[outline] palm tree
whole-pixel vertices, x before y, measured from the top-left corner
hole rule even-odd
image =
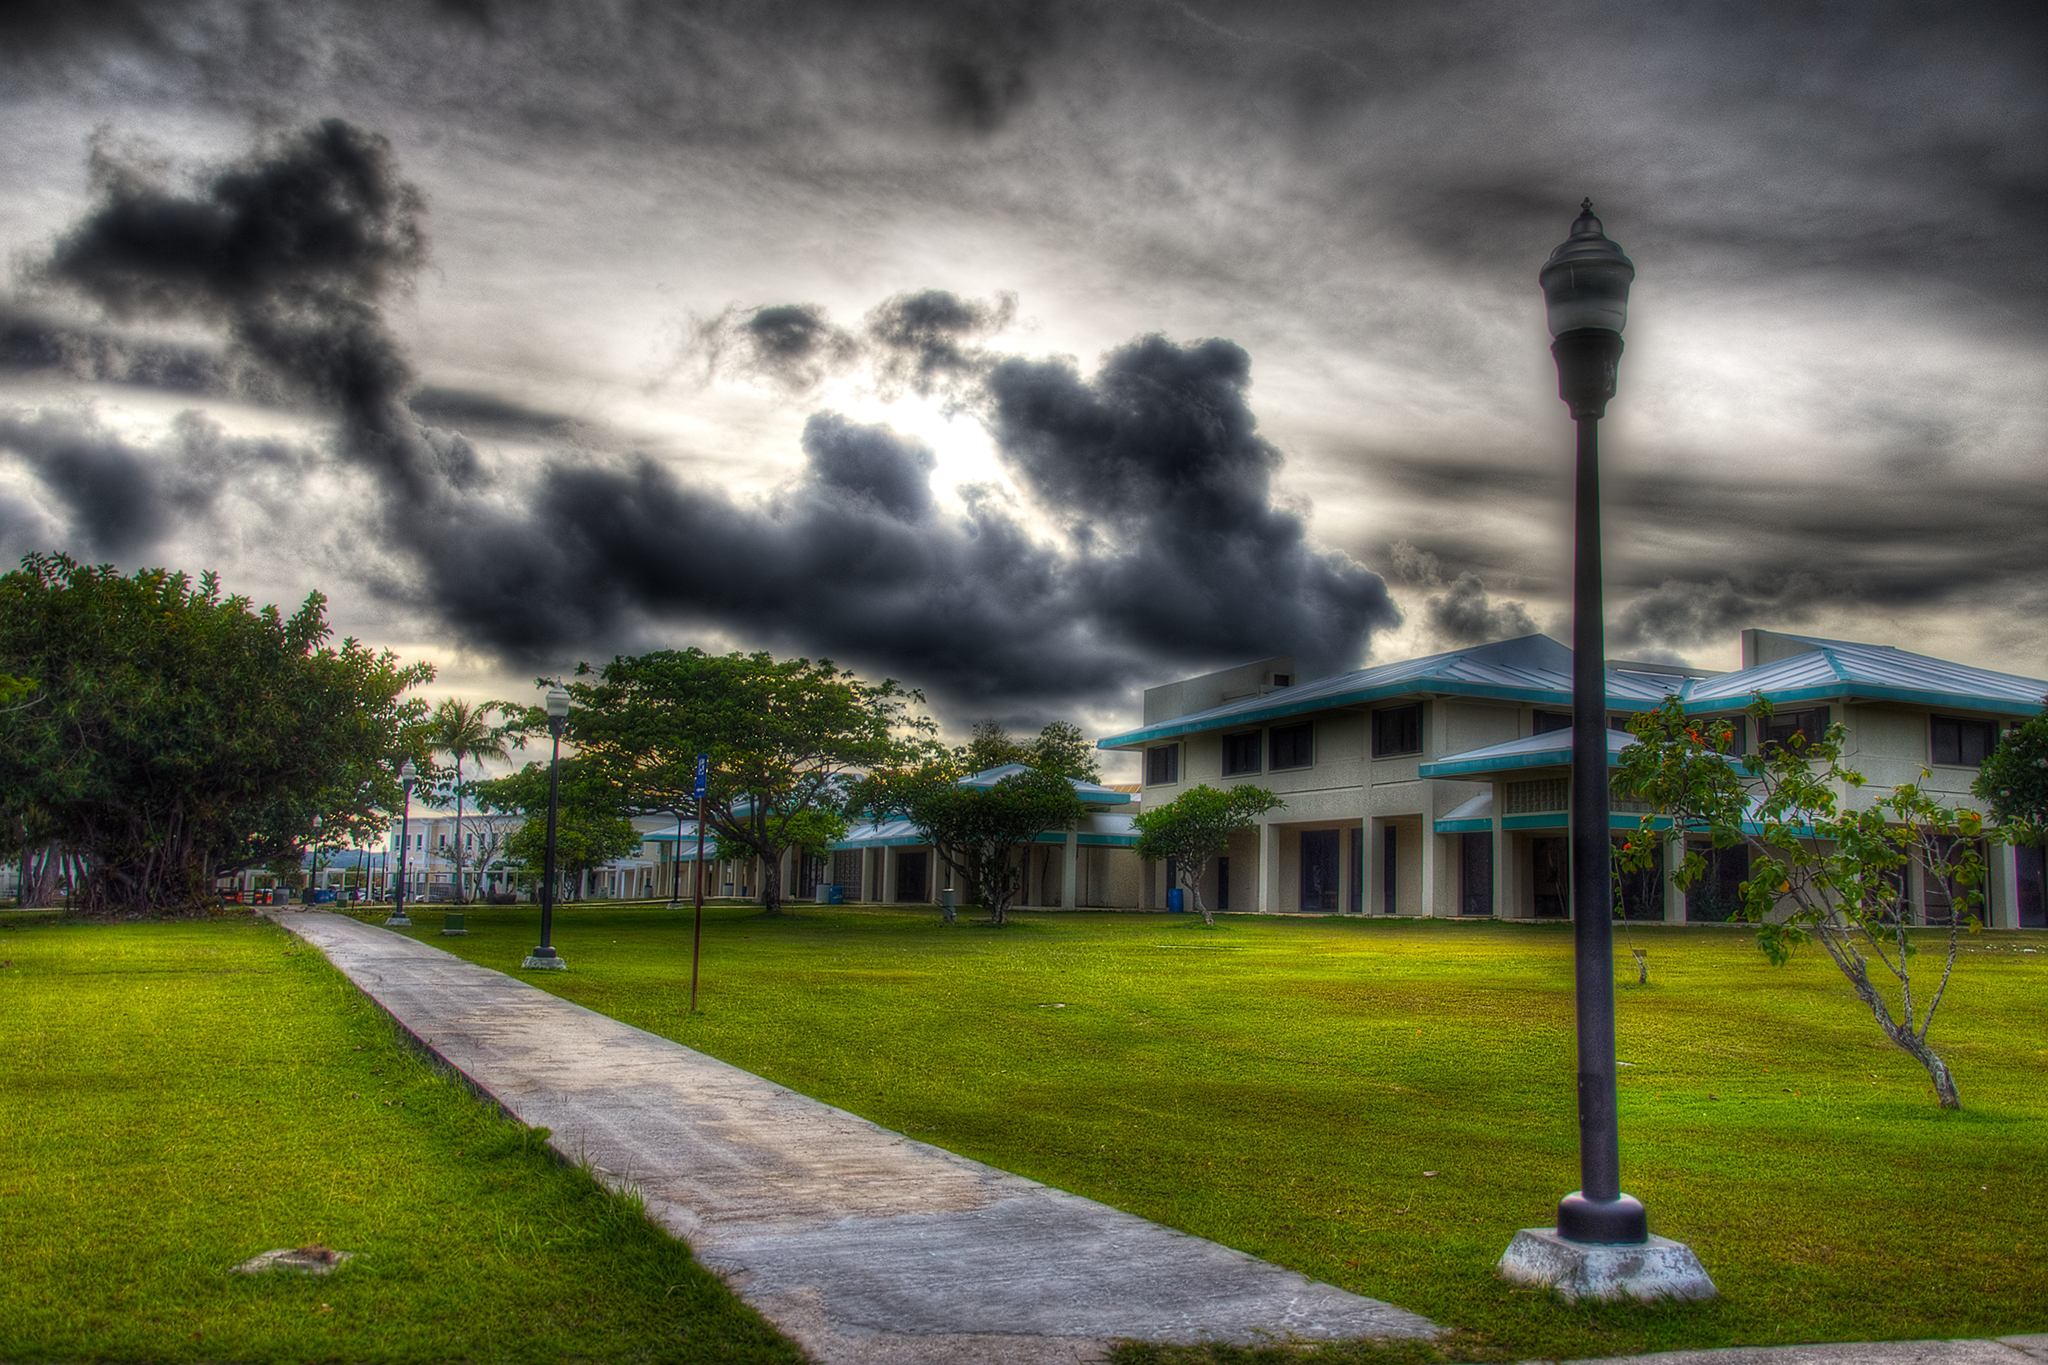
[[[490,726],[489,717],[500,707],[495,703],[483,703],[475,706],[455,698],[446,698],[438,704],[429,721],[429,742],[433,752],[446,754],[454,760],[454,791],[456,799],[454,850],[456,869],[455,899],[457,904],[465,903],[465,861],[462,834],[463,765],[466,760],[509,759],[503,729]]]

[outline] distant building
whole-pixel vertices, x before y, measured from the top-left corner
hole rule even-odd
[[[1141,728],[1100,740],[1100,747],[1142,754],[1145,804],[1168,801],[1192,785],[1263,784],[1288,803],[1239,838],[1211,871],[1204,897],[1237,910],[1536,919],[1569,915],[1567,833],[1570,752],[1571,650],[1539,634],[1307,681],[1285,655],[1147,690]],[[1913,780],[1951,803],[1970,805],[1969,784],[2002,730],[2040,712],[2048,682],[1959,665],[1893,648],[1752,630],[1742,632],[1742,669],[1719,674],[1652,663],[1615,662],[1609,665],[1610,764],[1628,742],[1626,719],[1676,693],[1690,713],[1734,720],[1744,748],[1773,737],[1753,734],[1743,710],[1759,692],[1777,708],[1772,730],[1818,733],[1837,720],[1847,727],[1846,761],[1880,787]],[[1742,850],[1730,850],[1687,895],[1660,878],[1623,887],[1629,917],[1677,922],[1727,919],[1734,886],[1748,875]],[[1987,922],[1997,927],[2045,927],[2041,849],[1992,849]],[[1942,920],[1947,901],[1913,869],[1905,895],[1921,922]],[[1611,817],[1617,835],[1634,828],[1639,815],[1618,805]]]

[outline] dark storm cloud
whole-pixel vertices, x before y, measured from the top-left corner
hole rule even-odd
[[[1538,633],[1538,627],[1522,603],[1513,601],[1493,603],[1482,580],[1475,574],[1467,572],[1458,576],[1444,593],[1430,597],[1426,602],[1425,619],[1438,640],[1448,645],[1474,644]]]
[[[0,460],[11,460],[29,469],[68,512],[67,540],[92,554],[127,560],[150,551],[174,531],[191,526],[210,512],[226,487],[262,468],[292,473],[304,466],[308,455],[284,443],[229,439],[212,423],[193,413],[182,414],[163,441],[152,447],[135,447],[88,416],[47,411],[35,414],[0,412]]]
[[[961,298],[943,289],[900,293],[870,312],[865,321],[867,339],[877,355],[877,368],[885,388],[902,385],[924,394],[978,375],[991,363],[991,356],[976,342],[1005,328],[1015,319],[1016,296],[1005,293],[988,302]]]
[[[891,431],[820,412],[805,426],[801,477],[767,506],[685,486],[651,459],[557,455],[529,486],[495,473],[461,435],[422,424],[405,402],[414,380],[379,311],[426,255],[417,195],[399,181],[383,140],[332,120],[285,138],[181,195],[102,152],[94,160],[100,204],[59,242],[42,274],[123,316],[212,321],[247,355],[337,417],[336,454],[378,481],[377,536],[410,561],[409,576],[372,578],[371,587],[441,618],[464,643],[525,664],[632,645],[655,629],[693,625],[897,672],[954,699],[1087,697],[1179,665],[1294,651],[1307,669],[1355,663],[1376,626],[1398,620],[1376,575],[1307,543],[1303,519],[1272,504],[1279,453],[1259,435],[1247,400],[1249,356],[1224,340],[1183,347],[1152,336],[1112,353],[1092,377],[1066,362],[995,359],[978,342],[1010,319],[1010,300],[979,304],[937,291],[899,295],[874,310],[857,344],[882,381],[948,387],[985,410],[1000,451],[1066,543],[1052,548],[1027,531],[1027,515],[987,490],[969,490],[964,513],[941,513],[931,494],[932,452]],[[28,440],[50,432],[23,426],[15,443],[97,551],[118,554],[151,544],[182,505],[163,472],[116,442]],[[823,315],[798,307],[730,315],[730,330],[770,361],[805,363],[837,343]],[[220,452],[190,441],[184,487],[202,503],[220,488]]]
[[[54,374],[72,380],[130,385],[190,395],[269,404],[284,398],[282,386],[271,372],[245,358],[210,347],[180,343],[105,327],[83,326],[0,305],[0,367],[21,371]]]
[[[955,388],[985,372],[994,359],[981,343],[1014,321],[1017,299],[1007,292],[987,301],[962,298],[944,289],[901,292],[867,313],[858,332],[838,326],[821,305],[802,303],[745,308],[735,305],[691,325],[678,364],[700,363],[705,380],[742,376],[759,377],[794,397],[808,394],[829,378],[860,372],[882,393],[893,396],[907,389],[923,394]]]
[[[409,394],[408,405],[417,416],[431,423],[466,426],[510,435],[545,436],[557,433],[574,422],[567,415],[536,410],[492,394],[437,386],[424,386]]]
[[[1070,362],[1007,359],[994,366],[985,382],[992,433],[1019,480],[1061,521],[1069,541],[1091,571],[1093,611],[1123,635],[1167,657],[1237,658],[1290,650],[1308,674],[1355,665],[1372,628],[1399,621],[1381,579],[1344,556],[1312,548],[1301,517],[1275,507],[1271,483],[1282,457],[1258,432],[1249,404],[1250,357],[1230,341],[1210,340],[1183,347],[1153,335],[1111,352],[1096,375],[1085,379]]]
[[[914,523],[927,519],[931,510],[930,476],[937,463],[932,452],[921,444],[907,441],[883,427],[855,425],[836,413],[816,413],[807,421],[802,439],[811,482],[821,490],[832,490],[868,501],[897,520]]]

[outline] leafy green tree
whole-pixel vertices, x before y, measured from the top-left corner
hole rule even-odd
[[[556,847],[557,899],[578,899],[586,874],[617,859],[631,856],[639,850],[642,835],[627,819],[587,808],[563,809],[558,816]],[[520,885],[531,887],[539,885],[545,873],[545,808],[539,818],[530,818],[507,839],[503,859]]]
[[[641,814],[695,812],[694,769],[698,753],[711,756],[705,820],[726,845],[761,858],[764,913],[781,914],[780,859],[790,847],[818,846],[844,836],[845,792],[859,774],[900,764],[929,738],[933,723],[909,709],[924,699],[889,680],[869,684],[827,660],[777,659],[764,652],[718,656],[694,649],[615,658],[590,680],[568,684],[574,703],[567,727],[582,760],[615,789],[624,809]],[[545,719],[529,710],[520,725],[531,729]]]
[[[156,568],[124,576],[110,566],[86,567],[62,556],[38,554],[0,578],[0,659],[38,682],[38,697],[0,729],[0,821],[19,821],[78,855],[88,869],[81,900],[88,914],[183,912],[210,907],[216,876],[287,857],[295,864],[322,819],[324,838],[360,842],[381,832],[400,795],[394,771],[401,757],[424,756],[418,729],[425,704],[403,695],[434,672],[427,663],[407,667],[350,639],[332,647],[319,593],[289,617],[238,596],[224,597],[213,574],[199,581]]]
[[[1077,725],[1059,720],[1045,725],[1036,739],[1028,743],[1016,742],[998,720],[986,719],[973,725],[969,743],[953,752],[969,775],[1009,764],[1020,764],[1074,779],[1099,783],[1101,775],[1095,752]]]
[[[1028,756],[1023,760],[1028,766],[1067,778],[1097,783],[1102,779],[1095,748],[1088,743],[1079,727],[1069,722],[1055,721],[1046,725],[1028,749]]]
[[[560,761],[557,832],[558,896],[564,887],[580,888],[583,875],[611,861],[634,854],[640,848],[641,836],[627,817],[618,791],[586,758],[579,756]],[[538,886],[543,876],[549,787],[548,766],[535,761],[502,778],[475,783],[473,790],[479,805],[494,811],[520,811],[526,819],[506,837],[497,861],[521,886]]]
[[[1212,859],[1227,853],[1231,835],[1254,827],[1258,817],[1285,805],[1271,790],[1249,785],[1236,786],[1226,791],[1201,784],[1185,791],[1165,805],[1139,813],[1132,822],[1140,835],[1134,851],[1146,860],[1172,860],[1179,879],[1192,896],[1207,925],[1214,926],[1214,912],[1201,897],[1200,884]]]
[[[872,814],[898,814],[912,823],[962,880],[970,895],[989,912],[993,924],[1004,925],[1025,871],[1021,857],[1044,831],[1068,829],[1086,817],[1086,809],[1067,778],[1035,769],[1013,774],[986,786],[965,785],[960,755],[932,755],[916,766],[882,774],[858,790],[852,800]]]
[[[1928,1032],[1951,979],[1961,930],[1978,928],[1985,867],[1978,840],[1996,836],[1978,813],[1945,807],[1911,783],[1858,803],[1866,778],[1839,762],[1846,728],[1837,723],[1817,742],[1798,734],[1739,759],[1729,756],[1730,727],[1687,718],[1677,697],[1668,697],[1660,707],[1630,720],[1635,741],[1621,755],[1614,786],[1647,802],[1651,810],[1626,842],[1619,862],[1630,871],[1662,869],[1665,843],[1690,833],[1708,835],[1717,848],[1747,847],[1751,874],[1741,886],[1740,917],[1757,925],[1758,944],[1773,964],[1784,965],[1794,948],[1818,940],[1888,1039],[1927,1070],[1941,1108],[1961,1108],[1957,1088],[1946,1063],[1928,1043]],[[1941,971],[1930,992],[1923,972],[1916,983],[1912,909],[1904,897],[1908,863],[1918,863],[1927,881],[1946,890],[1951,904]],[[1686,888],[1707,871],[1706,858],[1689,850],[1675,879]],[[1760,697],[1751,709],[1761,726],[1772,710]],[[1890,982],[1873,980],[1872,961]]]
[[[967,772],[978,773],[1009,764],[1024,764],[1030,758],[1028,749],[1013,739],[1001,723],[993,719],[987,719],[973,724],[969,743],[958,752]]]
[[[2048,709],[2005,734],[1984,762],[1972,786],[1972,793],[1989,804],[1993,817],[2005,827],[2010,842],[2038,845],[2048,840]]]
[[[491,726],[490,717],[501,705],[491,701],[474,705],[456,698],[445,698],[436,706],[427,723],[426,732],[431,749],[452,759],[453,777],[447,788],[455,807],[453,853],[456,869],[455,902],[460,905],[466,901],[466,860],[463,836],[463,806],[466,793],[463,777],[464,762],[509,761],[505,730]]]

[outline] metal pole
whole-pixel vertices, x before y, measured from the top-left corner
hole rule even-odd
[[[550,727],[552,737],[548,815],[545,834],[544,875],[541,891],[542,914],[541,941],[533,956],[541,958],[554,958],[556,954],[551,943],[551,928],[555,894],[559,783],[559,742],[564,722],[551,716]]]
[[[697,806],[698,835],[697,840],[697,857],[694,882],[695,921],[693,931],[692,967],[689,1010],[692,1014],[696,1013],[703,901],[703,875],[705,840],[705,797],[699,796]]]
[[[405,882],[409,844],[409,805],[411,782],[402,782],[403,795],[401,827],[401,852],[394,912],[386,921],[387,925],[409,926],[410,922],[405,913]]]
[[[1561,335],[1553,347],[1559,363],[1562,392],[1577,422],[1573,659],[1573,743],[1570,830],[1575,959],[1577,1080],[1582,1188],[1559,1202],[1557,1230],[1567,1240],[1593,1244],[1627,1244],[1647,1241],[1647,1215],[1641,1203],[1620,1191],[1612,946],[1612,877],[1597,423],[1614,391],[1614,374],[1622,348],[1619,333],[1590,329]]]

